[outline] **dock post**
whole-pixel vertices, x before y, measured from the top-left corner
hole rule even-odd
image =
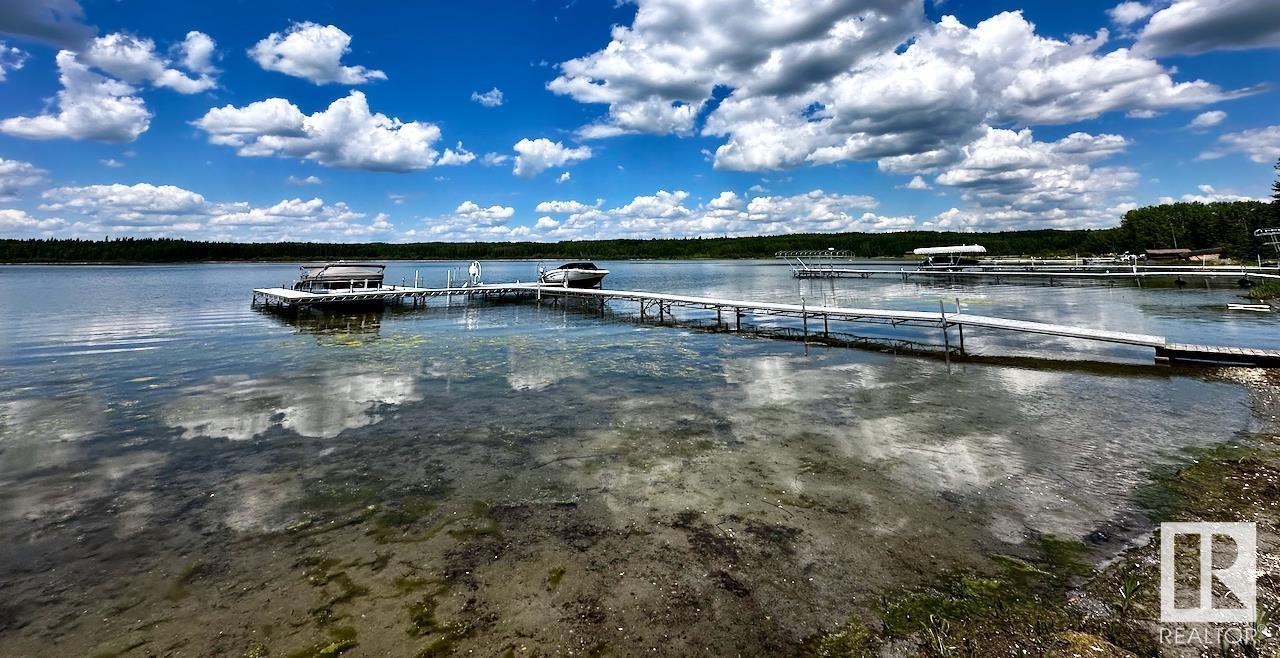
[[[806,355],[808,354],[808,339],[807,316],[807,311],[806,302],[804,296],[801,296],[802,317],[803,339]]]
[[[823,316],[823,332],[824,338],[829,338],[829,325],[828,321],[829,319],[828,315],[824,313]]]
[[[722,321],[722,309],[721,305],[716,307],[717,317],[717,330],[720,330],[723,324]]]
[[[959,348],[961,354],[965,354],[963,324],[957,324],[959,336]],[[956,314],[961,314],[961,309],[960,302],[958,298],[955,299],[956,310]]]
[[[950,352],[948,326],[945,316],[945,309],[942,300],[939,300],[940,315],[944,340],[944,356],[949,373],[950,371]]]
[[[741,331],[741,320],[742,314],[740,308],[735,307],[735,330],[739,332]]]

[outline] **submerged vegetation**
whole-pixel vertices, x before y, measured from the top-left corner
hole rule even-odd
[[[997,655],[1076,656],[1155,656],[1163,653],[1159,631],[1159,539],[1127,552],[1098,572],[1087,564],[1087,545],[1042,536],[1031,557],[995,556],[996,569],[991,573],[958,572],[942,577],[929,588],[905,590],[883,597],[873,625],[856,618],[827,633],[816,635],[805,642],[799,653],[817,657],[854,657],[904,653],[934,657]],[[1280,497],[1280,455],[1272,438],[1255,445],[1219,446],[1196,451],[1191,465],[1156,473],[1142,497],[1156,520],[1250,520],[1271,531],[1278,521],[1273,502]],[[1239,646],[1199,646],[1201,656],[1276,656],[1277,638],[1262,634],[1245,637]],[[1280,582],[1267,576],[1258,581],[1259,626],[1264,626],[1277,613]]]
[[[207,242],[161,238],[0,240],[0,262],[161,262],[367,259],[386,260],[474,259],[650,259],[767,258],[782,250],[837,248],[853,252],[857,257],[896,257],[909,253],[913,248],[979,242],[992,253],[1031,256],[1133,252],[1176,245],[1187,248],[1224,247],[1229,256],[1245,260],[1268,254],[1252,231],[1278,223],[1273,205],[1259,202],[1224,202],[1220,203],[1177,203],[1129,210],[1119,227],[1104,229],[1003,231],[980,233],[909,231],[886,233],[844,233],[718,238],[589,240],[548,243],[531,242],[471,243],[249,243]]]

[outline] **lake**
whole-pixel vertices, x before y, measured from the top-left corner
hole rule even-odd
[[[298,273],[292,264],[201,264],[164,266],[0,266],[0,615],[0,655],[241,655],[256,645],[279,655],[354,641],[349,655],[412,655],[423,649],[480,653],[774,653],[865,612],[886,592],[923,583],[950,569],[989,569],[992,554],[1021,552],[1040,535],[1084,540],[1102,560],[1148,531],[1139,494],[1153,467],[1187,461],[1188,451],[1274,431],[1275,419],[1253,413],[1257,397],[1274,394],[1261,370],[1155,366],[1150,350],[978,331],[965,335],[972,361],[828,347],[634,322],[634,307],[616,302],[605,315],[555,303],[471,304],[286,318],[250,307],[250,288],[283,285]],[[786,302],[922,310],[960,305],[966,312],[1163,335],[1180,342],[1280,348],[1274,316],[1226,311],[1242,294],[1235,286],[1066,286],[920,283],[888,279],[796,280],[777,262],[607,262],[606,287]],[[387,281],[441,285],[466,263],[398,262],[388,266]],[[486,262],[486,281],[533,280],[535,262]],[[928,330],[841,327],[861,335],[939,343]],[[751,323],[783,329],[788,321],[762,318]]]

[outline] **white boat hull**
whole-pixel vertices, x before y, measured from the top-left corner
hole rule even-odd
[[[600,286],[603,279],[609,272],[601,269],[591,270],[567,269],[556,269],[544,272],[541,277],[542,283],[577,288],[591,288]]]

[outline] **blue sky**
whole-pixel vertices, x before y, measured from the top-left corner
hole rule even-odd
[[[1170,199],[1265,198],[1280,149],[1275,70],[1280,69],[1280,15],[1272,0],[1199,0],[1051,3],[834,0],[759,5],[748,0],[611,2],[578,0],[471,3],[181,3],[54,0],[12,0],[0,11],[0,237],[153,235],[238,240],[495,240],[759,234],[808,231],[934,229],[976,230],[1114,225],[1126,209]]]

